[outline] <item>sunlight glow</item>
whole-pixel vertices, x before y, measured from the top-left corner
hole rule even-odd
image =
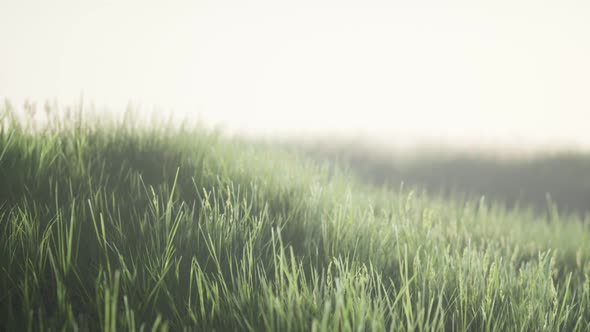
[[[130,100],[149,109],[171,110],[192,116],[198,115],[212,123],[224,123],[228,130],[259,134],[349,134],[401,140],[430,139],[450,142],[485,141],[520,144],[564,144],[590,146],[590,37],[590,4],[586,1],[444,1],[335,1],[327,0],[282,2],[272,1],[176,1],[158,2],[129,0],[117,1],[6,1],[0,7],[0,96],[14,100],[54,98],[65,104],[82,96],[108,108],[122,109]]]

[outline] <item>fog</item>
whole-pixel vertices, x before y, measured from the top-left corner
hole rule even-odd
[[[258,135],[367,137],[394,144],[411,144],[417,142],[438,142],[475,147],[482,145],[533,147],[590,147],[590,37],[590,4],[586,1],[328,1],[160,1],[21,1],[1,0],[0,13],[0,96],[21,104],[24,99],[56,100],[62,105],[78,101],[81,96],[102,108],[124,110],[129,101],[146,111],[169,112],[188,117],[199,117],[208,123],[223,126],[227,131]]]

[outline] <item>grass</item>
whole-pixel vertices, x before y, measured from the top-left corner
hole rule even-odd
[[[9,103],[3,107],[0,133],[0,330],[102,330],[159,331],[197,330],[210,331],[356,331],[447,330],[497,331],[585,331],[590,329],[590,220],[561,214],[555,207],[542,216],[530,209],[509,209],[486,199],[449,199],[409,190],[393,190],[368,184],[334,164],[320,163],[276,145],[243,141],[199,128],[135,125],[130,121],[67,119],[36,129],[16,119]]]
[[[348,167],[351,172],[377,185],[387,184],[398,188],[403,181],[404,185],[447,196],[459,195],[465,197],[485,196],[508,208],[521,207],[530,207],[541,213],[547,212],[547,208],[555,203],[563,213],[571,213],[583,216],[590,212],[590,156],[586,153],[567,151],[544,152],[529,156],[510,155],[502,156],[500,152],[453,151],[448,148],[419,149],[411,154],[401,152],[393,153],[389,150],[369,144],[332,140],[303,145],[290,142],[285,145],[308,155],[316,160],[337,162]]]

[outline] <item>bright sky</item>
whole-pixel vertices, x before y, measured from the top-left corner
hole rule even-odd
[[[542,0],[447,1],[305,0],[289,1],[265,0],[164,1],[0,0],[0,95],[19,103],[26,97],[40,100],[56,98],[62,105],[74,102],[83,94],[85,99],[122,111],[130,100],[149,110],[155,106],[201,117],[211,123],[225,123],[227,128],[256,133],[344,132],[410,140],[424,138],[468,142],[521,140],[538,144],[563,143],[590,146],[590,1]]]

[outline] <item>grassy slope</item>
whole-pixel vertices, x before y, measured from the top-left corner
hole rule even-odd
[[[219,330],[329,331],[430,329],[439,330],[589,330],[590,326],[590,239],[587,222],[553,212],[540,221],[531,210],[507,210],[483,200],[441,200],[410,192],[398,193],[366,185],[330,166],[315,164],[277,147],[228,139],[201,130],[139,129],[127,124],[73,125],[32,133],[4,116],[0,142],[0,322],[0,330],[45,329],[49,327],[71,329],[136,330],[141,328]]]
[[[572,152],[561,152],[524,158],[515,156],[498,158],[495,154],[475,154],[464,151],[453,152],[448,149],[431,149],[408,156],[403,153],[392,154],[380,148],[373,148],[368,144],[360,144],[352,142],[337,142],[331,141],[295,147],[317,160],[336,160],[363,178],[377,184],[389,184],[399,188],[401,181],[406,185],[445,195],[462,194],[473,197],[486,196],[509,207],[522,206],[529,206],[540,212],[545,212],[550,202],[556,204],[563,213],[575,213],[582,216],[590,212],[590,155]]]

